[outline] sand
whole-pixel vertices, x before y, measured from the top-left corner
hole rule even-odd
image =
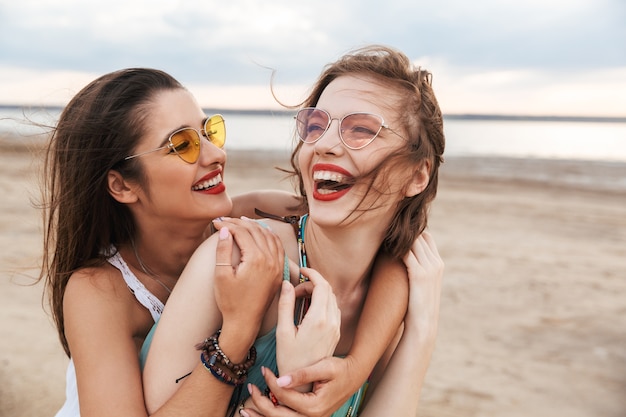
[[[438,343],[423,391],[419,416],[579,417],[626,416],[626,184],[626,165],[504,159],[449,158],[442,170],[439,196],[433,207],[430,226],[446,263]],[[0,313],[0,416],[52,416],[63,402],[66,361],[50,319],[42,307],[41,284],[31,285],[41,253],[41,217],[29,200],[38,195],[36,154],[7,140],[0,140]],[[288,189],[292,186],[270,167],[279,164],[286,166],[284,155],[260,152],[230,152],[227,181],[230,193],[272,186]]]

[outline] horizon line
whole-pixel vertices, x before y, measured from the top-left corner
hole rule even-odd
[[[443,113],[444,119],[457,120],[527,121],[555,121],[578,122],[607,122],[626,123],[626,116],[585,116],[563,115],[546,115],[512,114],[479,113]],[[261,116],[284,115],[294,114],[294,110],[271,109],[246,109],[203,107],[203,110],[209,113],[237,114],[244,115]],[[0,104],[0,109],[22,110],[31,109],[53,110],[60,111],[64,109],[65,105],[36,105],[14,104]]]

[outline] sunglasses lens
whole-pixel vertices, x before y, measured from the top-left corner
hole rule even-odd
[[[225,122],[221,115],[214,115],[207,119],[205,123],[204,129],[207,136],[210,142],[214,145],[219,148],[223,148],[225,141],[226,137]]]
[[[327,113],[321,110],[313,108],[306,108],[298,111],[296,117],[297,133],[301,140],[306,143],[312,143],[318,140],[325,132],[328,128],[329,124],[329,117]]]
[[[355,113],[347,116],[342,120],[341,127],[341,134],[346,145],[354,149],[359,149],[371,143],[378,134],[382,128],[383,123],[383,119],[379,116],[367,113]]]
[[[187,128],[174,133],[170,139],[172,146],[172,148],[180,158],[189,163],[195,163],[198,159],[200,152],[200,139],[196,130]]]

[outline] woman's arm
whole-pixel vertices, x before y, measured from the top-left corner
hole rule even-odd
[[[137,347],[132,337],[142,324],[131,321],[129,312],[136,313],[134,317],[140,316],[146,312],[136,301],[119,274],[112,266],[106,265],[104,267],[80,270],[72,275],[65,290],[63,306],[64,312],[64,328],[74,363],[82,416],[86,417],[120,415],[131,416],[147,416],[144,406],[140,372],[137,354]]]
[[[301,215],[305,213],[300,207],[301,203],[299,198],[294,194],[289,192],[277,190],[262,190],[260,191],[255,191],[242,194],[232,197],[233,208],[229,217],[237,218],[244,216],[251,218],[258,218],[259,216],[255,213],[255,209],[259,209],[265,212],[282,216],[291,215]]]
[[[424,232],[413,245],[410,252],[403,258],[409,272],[409,307],[404,322],[404,333],[380,381],[366,403],[364,411],[360,415],[364,417],[378,417],[390,415],[415,416],[417,412],[421,390],[435,345],[438,327],[441,291],[441,287],[444,269],[444,264],[439,254],[434,240],[429,232]]]
[[[254,222],[242,222],[238,225],[230,224],[227,230],[220,230],[220,250],[216,253],[216,236],[209,239],[198,248],[190,260],[169,298],[153,338],[143,375],[145,400],[149,411],[169,409],[172,404],[187,404],[188,408],[219,416],[225,413],[233,388],[217,380],[200,362],[200,353],[194,347],[221,327],[219,343],[225,354],[235,363],[243,362],[258,333],[261,321],[267,308],[276,296],[282,278],[283,256],[284,252],[278,238]],[[229,229],[241,250],[241,264],[236,256],[231,256],[229,249],[232,239]],[[175,381],[192,372],[178,383]],[[237,265],[232,267],[223,264]]]
[[[391,415],[416,415],[419,396],[434,347],[437,332],[441,286],[444,265],[439,255],[434,241],[428,232],[424,232],[416,241],[404,259],[409,275],[409,306],[405,319],[404,332],[398,345],[379,382],[369,389],[366,404],[360,415],[366,417],[385,417]],[[322,360],[314,365],[283,376],[278,379],[270,373],[266,373],[266,382],[274,394],[288,400],[292,410],[282,406],[276,407],[253,386],[252,393],[254,404],[264,416],[294,416],[311,415],[308,408],[298,404],[308,404],[312,400],[323,402],[328,398],[324,387],[332,386],[334,382],[351,370],[344,359],[333,357]],[[322,383],[316,382],[312,393],[302,394],[289,388],[316,381],[327,381]],[[246,410],[250,416],[261,416],[251,410]]]
[[[73,275],[68,284],[64,300],[65,328],[75,367],[80,401],[81,415],[85,417],[118,415],[131,416],[147,416],[137,350],[137,340],[145,334],[149,313],[136,301],[117,271],[107,263],[103,267],[81,270]],[[241,310],[239,301],[247,302],[249,308],[264,303],[263,296],[274,292],[280,280],[282,250],[279,242],[261,242],[252,244],[253,236],[237,231],[238,241],[246,251],[246,257],[235,272],[232,268],[221,268],[215,275],[216,293],[223,289],[228,294],[236,293],[237,301],[226,299],[216,294],[218,305],[224,312],[223,336],[219,339],[222,347],[234,360],[238,360],[239,351],[246,353],[254,339],[255,323],[247,314],[236,316],[231,310]],[[155,415],[223,416],[232,392],[232,388],[214,378],[203,366],[199,366],[199,353],[195,350],[193,362],[197,371],[188,377],[173,397],[162,408],[154,407]],[[226,239],[219,242],[217,261],[231,263],[232,238],[226,234]],[[259,278],[242,290],[234,291],[228,285],[247,284],[245,277]],[[277,279],[274,284],[263,278],[264,274],[258,272],[259,267],[268,274],[275,274]],[[264,256],[271,256],[271,262],[257,262],[255,254],[258,250]],[[258,240],[262,240],[265,230],[255,234]],[[250,329],[251,337],[246,337],[245,329]],[[164,364],[173,359],[167,354]],[[255,300],[249,300],[251,293]]]
[[[327,416],[343,405],[353,393],[359,389],[372,373],[375,366],[383,370],[397,343],[397,335],[407,309],[408,297],[408,285],[406,268],[402,262],[395,261],[385,256],[379,256],[374,267],[369,289],[350,351],[345,358],[337,360],[342,370],[334,379],[316,380],[314,392],[303,396],[292,390],[281,390],[275,393],[276,398],[282,403],[309,416]],[[277,355],[280,373],[287,376],[283,380],[290,377],[280,367],[280,357],[299,356],[298,352],[307,351],[307,346],[297,342],[294,337],[290,337],[295,331],[277,334]],[[372,377],[371,384],[375,385],[375,379]],[[282,325],[295,327],[291,323]],[[299,329],[298,333],[303,333],[304,329]],[[284,345],[288,348],[280,350]],[[272,372],[267,370],[269,376]]]

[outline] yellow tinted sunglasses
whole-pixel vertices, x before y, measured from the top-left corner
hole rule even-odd
[[[124,161],[164,149],[169,149],[170,153],[174,153],[184,161],[191,164],[195,163],[199,158],[201,147],[201,139],[203,135],[210,143],[219,148],[223,148],[226,137],[225,122],[223,116],[218,114],[210,117],[205,120],[203,127],[200,132],[196,128],[186,127],[178,130],[174,132],[169,136],[167,145],[154,149],[125,157]]]

